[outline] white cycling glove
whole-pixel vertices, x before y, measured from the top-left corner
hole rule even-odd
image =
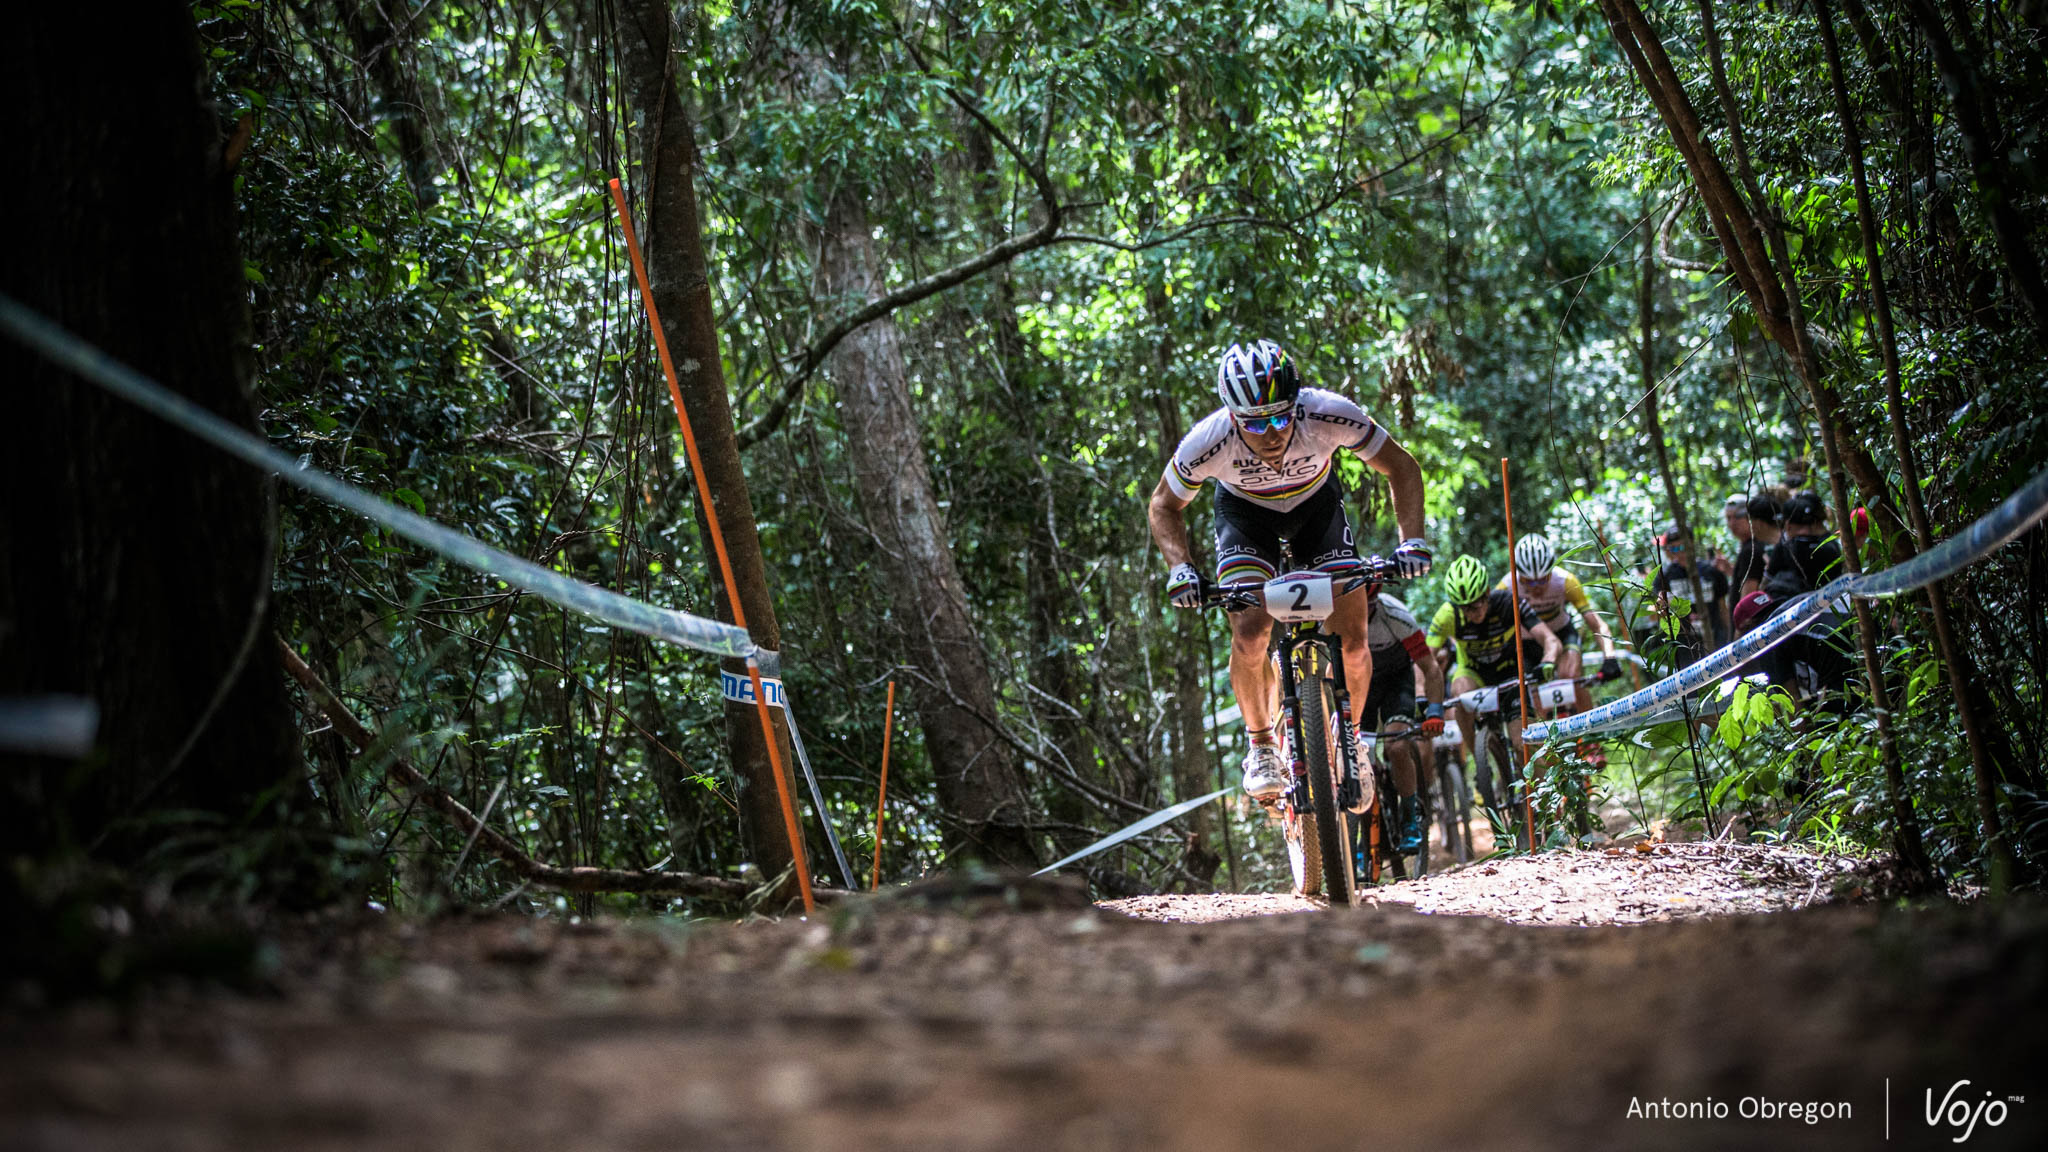
[[[1427,575],[1432,567],[1432,552],[1422,538],[1409,538],[1401,541],[1390,559],[1397,575],[1404,579],[1412,580]]]
[[[1174,606],[1184,608],[1198,608],[1201,602],[1202,580],[1198,571],[1192,564],[1182,563],[1174,567],[1170,573],[1166,591],[1169,599]]]

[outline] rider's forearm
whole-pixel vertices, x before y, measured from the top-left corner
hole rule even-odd
[[[1408,451],[1395,441],[1388,440],[1367,463],[1386,477],[1389,484],[1395,517],[1403,538],[1421,538],[1425,535],[1424,483],[1419,465]]]
[[[1598,613],[1589,609],[1582,613],[1588,629],[1597,639],[1604,656],[1615,656],[1616,650],[1612,636],[1602,616]]]
[[[1442,704],[1445,698],[1445,675],[1441,664],[1432,653],[1425,656],[1422,679],[1425,697],[1429,703]]]
[[[1169,567],[1192,562],[1192,554],[1185,516],[1185,505],[1162,483],[1154,493],[1148,509],[1148,520],[1154,540]]]

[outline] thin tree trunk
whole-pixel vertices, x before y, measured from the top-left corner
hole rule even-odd
[[[1879,248],[1878,231],[1867,182],[1858,119],[1845,85],[1829,0],[1816,0],[1818,22],[1857,199],[1859,225],[1872,294],[1872,307],[1880,339],[1891,437],[1900,465],[1905,502],[1918,550],[1933,548],[1931,526],[1920,482],[1920,468],[1907,424],[1890,300]],[[1945,586],[1940,580],[1927,587],[1937,648],[1948,670],[1951,693],[1971,756],[1977,805],[1993,889],[2003,892],[2014,872],[2014,859],[1999,818],[1991,760],[1971,698],[1974,667],[1955,643]]]
[[[1023,451],[1038,480],[1018,495],[1034,505],[1026,511],[1026,612],[1030,639],[1029,674],[1039,689],[1061,703],[1072,707],[1076,680],[1071,648],[1057,626],[1068,590],[1060,575],[1061,551],[1054,530],[1054,487],[1040,460],[1041,424],[1056,410],[1043,395],[1059,386],[1055,367],[1033,353],[1018,322],[1013,274],[1007,264],[986,273],[990,294],[982,310],[1002,371]],[[984,238],[993,247],[1009,237],[995,147],[985,126],[971,117],[962,117],[960,129],[966,139],[966,159],[985,220]],[[1078,771],[1089,762],[1086,728],[1077,714],[1054,710],[1042,724],[1069,768]]]
[[[1837,529],[1843,535],[1841,552],[1844,569],[1851,575],[1862,572],[1861,553],[1848,533],[1851,521],[1837,399],[1828,384],[1807,321],[1789,248],[1776,215],[1767,208],[1740,134],[1731,133],[1738,169],[1749,192],[1749,202],[1771,249],[1773,264],[1765,267],[1783,287],[1781,295],[1789,312],[1785,330],[1792,340],[1787,349],[1814,405],[1827,467]],[[1932,885],[1933,875],[1922,841],[1892,723],[1892,708],[1879,652],[1874,615],[1868,600],[1854,599],[1853,604],[1888,795],[1894,822],[1893,845],[1910,886]],[[1711,0],[1699,0],[1710,75],[1728,122],[1740,124],[1740,110],[1726,80],[1719,38],[1714,26]]]
[[[60,847],[98,846],[103,859],[133,862],[181,826],[133,818],[157,811],[201,811],[222,817],[224,839],[245,824],[269,823],[296,793],[294,735],[275,650],[266,642],[276,514],[265,480],[211,448],[0,337],[0,377],[8,388],[7,444],[0,458],[0,696],[61,692],[91,696],[101,709],[97,755],[86,765],[0,754],[0,838],[13,858],[35,859]],[[0,184],[0,217],[11,225],[0,291],[231,422],[255,431],[250,327],[222,133],[202,91],[202,59],[190,7],[146,4],[112,19],[93,5],[41,5],[21,10],[0,42],[0,102],[15,123],[8,176]]]
[[[1687,556],[1689,581],[1696,598],[1703,592],[1699,563],[1700,551],[1691,533],[1689,520],[1670,461],[1665,435],[1661,422],[1655,349],[1656,325],[1655,278],[1657,266],[1655,231],[1646,228],[1638,289],[1638,319],[1641,336],[1639,366],[1644,395],[1642,406],[1646,436],[1651,446],[1674,525],[1680,535],[1690,543]],[[1701,640],[1705,644],[1709,629],[1704,627],[1706,607],[1696,604],[1703,621]]]
[[[625,79],[634,113],[639,117],[646,225],[644,231],[650,288],[669,345],[685,410],[691,423],[751,637],[761,647],[780,650],[781,639],[747,483],[741,466],[718,343],[701,219],[694,188],[697,155],[693,122],[686,111],[676,74],[671,8],[660,0],[620,0],[618,34]],[[793,761],[781,712],[775,711],[775,732],[784,773],[779,791],[755,707],[727,701],[724,711],[729,747],[742,787],[739,799],[752,858],[768,877],[777,875],[793,863],[781,802],[785,794],[794,805],[799,794],[789,768]],[[712,573],[718,617],[729,621],[735,618],[722,582]],[[703,507],[695,509],[708,554],[713,552]],[[744,673],[743,662],[726,661],[727,670]]]
[[[937,782],[942,814],[951,827],[947,853],[953,859],[971,857],[1006,866],[1036,865],[1023,780],[1009,746],[990,727],[998,714],[988,666],[935,499],[909,391],[899,329],[887,316],[852,333],[833,352],[828,363],[850,441],[859,502],[876,539],[895,617],[901,626],[915,685],[911,692]],[[836,301],[866,301],[880,294],[881,280],[865,207],[851,188],[835,191],[820,240],[819,263],[824,297]]]
[[[2000,136],[1993,109],[1982,100],[1974,65],[1955,45],[1940,14],[1928,0],[1905,0],[1904,7],[1931,50],[1956,112],[1956,125],[1998,247],[2005,259],[2014,286],[2032,320],[2037,337],[2048,328],[2048,292],[2037,256],[2028,241],[2029,229],[2015,202],[2015,186],[2000,150]]]
[[[1726,81],[1711,0],[1698,0],[1711,79],[1729,124],[1737,163],[1750,196],[1744,200],[1704,132],[1690,100],[1655,31],[1634,0],[1599,0],[1614,37],[1652,100],[1694,178],[1730,264],[1765,331],[1788,353],[1813,403],[1820,429],[1839,526],[1845,529],[1849,522],[1835,395],[1828,389],[1809,331],[1788,251],[1776,219],[1766,213],[1740,132],[1741,116]],[[1890,724],[1889,700],[1876,647],[1874,622],[1867,602],[1858,600],[1855,607],[1894,825],[1894,848],[1907,875],[1922,884],[1932,878]],[[1860,559],[1852,545],[1843,549],[1844,563],[1852,573],[1860,570]],[[1885,492],[1880,475],[1865,478],[1876,498]]]

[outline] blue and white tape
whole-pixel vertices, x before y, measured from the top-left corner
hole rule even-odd
[[[755,704],[755,694],[751,677],[721,669],[719,673],[722,697],[726,700],[749,705]],[[784,686],[780,679],[763,676],[762,682],[769,707],[784,708],[786,704]]]
[[[1086,846],[1067,856],[1037,871],[1032,875],[1041,875],[1122,843],[1214,800],[1232,790],[1227,787],[1196,798],[1178,803],[1144,818]]]
[[[779,671],[776,652],[756,646],[745,631],[734,626],[636,600],[572,578],[496,548],[412,512],[296,460],[245,429],[232,424],[140,374],[9,297],[0,294],[0,328],[43,356],[222,450],[307,491],[358,514],[461,565],[495,577],[563,607],[623,629],[716,655],[752,659],[767,673]]]

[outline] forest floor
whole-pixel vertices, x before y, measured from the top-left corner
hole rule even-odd
[[[86,1007],[0,1015],[0,1149],[854,1149],[1948,1147],[1963,1128],[1928,1125],[1927,1099],[1981,1106],[1968,1148],[2042,1147],[2039,1047],[2048,971],[2048,908],[2036,902],[1905,905],[1879,898],[1884,875],[1867,863],[1768,847],[1709,842],[1503,858],[1379,891],[1369,906],[1335,911],[1282,895],[1148,896],[1095,905],[1063,883],[936,885],[822,909],[811,921],[700,922],[499,918],[323,920],[283,933],[266,994],[161,989],[125,1010]],[[1725,1119],[1662,1118],[1665,1102],[1727,1108]],[[1840,1114],[1810,1122],[1784,1111],[1822,1103]]]

